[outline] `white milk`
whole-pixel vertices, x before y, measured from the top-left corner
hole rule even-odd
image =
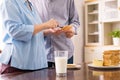
[[[56,69],[56,73],[66,73],[67,71],[67,57],[55,57],[55,63]]]

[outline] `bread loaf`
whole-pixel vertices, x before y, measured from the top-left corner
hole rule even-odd
[[[104,51],[103,54],[103,65],[106,66],[114,66],[119,64],[120,60],[120,50],[107,50],[109,51]]]
[[[66,31],[72,28],[72,26],[70,25],[66,25],[68,26],[65,26],[61,29],[64,31]]]

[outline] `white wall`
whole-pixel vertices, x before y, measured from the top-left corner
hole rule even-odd
[[[81,63],[83,60],[83,51],[84,47],[83,49],[84,41],[84,33],[83,35],[84,31],[84,14],[83,16],[84,12],[84,0],[74,0],[75,2],[76,7],[79,15],[80,22],[80,26],[78,30],[78,35],[75,35],[72,40],[73,40],[73,42],[75,47],[75,51],[74,54],[75,52],[74,57],[74,63],[77,64],[81,64]]]

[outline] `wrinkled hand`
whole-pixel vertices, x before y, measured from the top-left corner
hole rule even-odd
[[[63,30],[61,28],[57,27],[56,28],[52,28],[50,29],[44,30],[44,33],[45,35],[50,34],[56,35],[56,36],[62,33],[66,33],[65,34],[67,38],[71,38],[74,34],[75,33],[72,27],[66,30],[67,29]],[[69,26],[71,26],[70,24]]]
[[[75,33],[72,27],[71,28],[65,31],[64,32],[67,38],[69,38],[73,37]],[[69,26],[71,26],[70,24]]]
[[[45,22],[46,26],[46,29],[53,28],[57,27],[59,23],[55,20],[53,19],[48,20],[50,21]]]
[[[50,34],[59,35],[61,32],[61,28],[56,27],[58,28],[53,28],[45,30],[44,29],[44,33],[45,35]]]

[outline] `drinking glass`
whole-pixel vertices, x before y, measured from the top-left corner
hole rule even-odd
[[[55,63],[56,75],[59,76],[67,76],[67,63],[68,55],[68,51],[54,51],[55,57]]]

